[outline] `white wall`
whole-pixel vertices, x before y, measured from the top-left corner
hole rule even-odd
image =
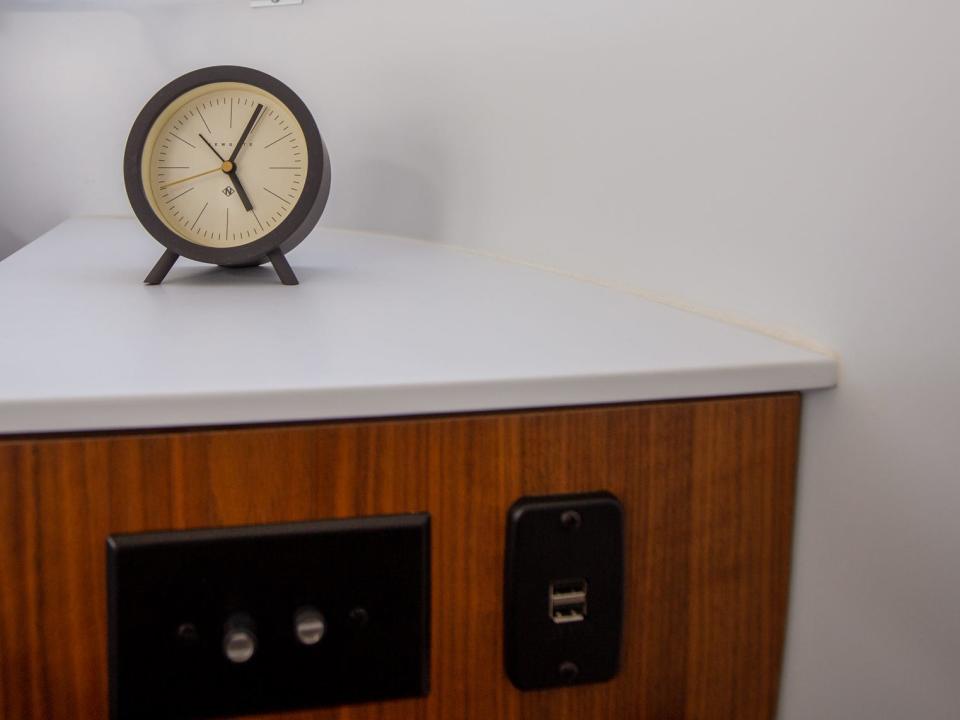
[[[781,719],[956,719],[960,710],[960,440],[960,284],[960,4],[953,0],[650,0],[643,2],[544,0],[307,0],[303,8],[250,11],[242,3],[52,2],[46,5],[95,8],[79,12],[8,12],[0,15],[0,247],[14,248],[72,213],[128,212],[119,173],[128,125],[151,92],[179,73],[208,64],[243,63],[274,73],[298,90],[312,107],[334,157],[334,188],[325,222],[466,244],[676,296],[809,335],[839,350],[845,366],[840,389],[808,396],[805,413],[794,583]]]

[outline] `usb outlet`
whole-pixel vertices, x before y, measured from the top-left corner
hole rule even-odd
[[[512,684],[523,691],[607,681],[618,675],[623,619],[623,508],[615,496],[605,492],[520,498],[508,511],[504,571],[504,666]]]
[[[575,623],[584,621],[587,615],[587,595],[588,587],[586,579],[575,579],[571,580],[557,581],[550,583],[548,595],[548,614],[552,621],[557,624]]]

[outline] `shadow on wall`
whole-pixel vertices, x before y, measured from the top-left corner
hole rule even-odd
[[[338,177],[336,161],[332,161],[333,179],[330,207],[333,211],[324,218],[331,225],[357,228],[373,232],[432,240],[443,236],[443,220],[441,195],[436,178],[428,178],[414,168],[376,158],[367,158],[358,160],[353,167]]]
[[[27,243],[26,241],[18,236],[11,229],[0,223],[0,260],[8,256]]]

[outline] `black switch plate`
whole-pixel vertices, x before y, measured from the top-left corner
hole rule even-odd
[[[598,493],[521,498],[510,509],[507,520],[504,594],[505,664],[508,675],[516,687],[526,690],[609,680],[618,673],[621,642],[623,606],[623,510],[616,496],[602,491]]]
[[[430,573],[429,514],[413,514],[273,525],[111,536],[107,542],[110,707],[113,720],[142,720],[215,718],[426,695],[429,689]],[[237,627],[249,628],[255,639],[255,652],[245,663],[227,660],[224,633]],[[317,611],[322,615],[323,635],[311,646],[298,639],[295,620],[305,619],[307,630],[317,629]],[[243,642],[233,649],[242,656]]]

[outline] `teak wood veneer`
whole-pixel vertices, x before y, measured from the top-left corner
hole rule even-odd
[[[775,714],[787,602],[800,400],[796,393],[723,399],[486,414],[238,428],[0,439],[0,717],[4,720],[98,720],[108,717],[104,540],[110,533],[236,525],[418,511],[432,514],[432,690],[425,698],[269,716],[291,720],[356,720],[538,718],[554,720],[715,718],[768,720]],[[620,497],[625,510],[626,606],[621,674],[609,683],[548,691],[520,692],[506,678],[502,660],[502,584],[505,520],[508,507],[521,495],[608,490]]]

